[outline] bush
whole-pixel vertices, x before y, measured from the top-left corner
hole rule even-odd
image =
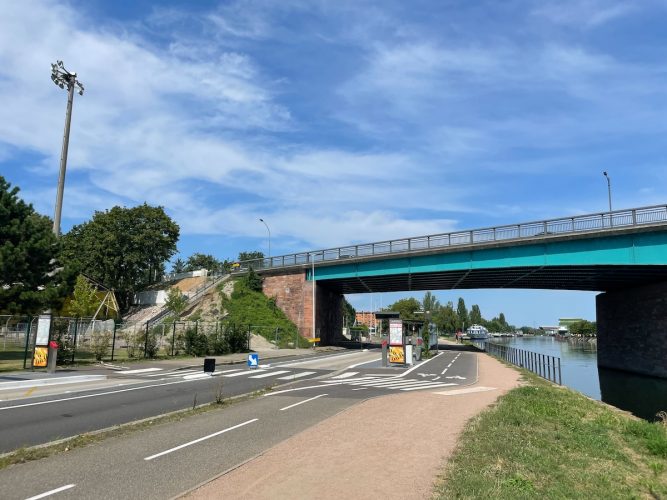
[[[138,331],[134,330],[126,330],[121,332],[120,335],[121,338],[126,344],[128,356],[129,358],[133,358],[140,355],[143,349],[144,344],[142,341],[145,337],[145,330],[137,332]]]
[[[105,330],[107,331],[93,332],[91,335],[91,343],[90,345],[93,353],[97,361],[102,361],[103,358],[106,357],[109,351],[110,344],[112,337],[112,332]]]
[[[188,327],[185,332],[184,337],[186,354],[196,356],[203,356],[207,355],[209,350],[208,339],[205,333],[199,332],[196,326],[194,327]]]

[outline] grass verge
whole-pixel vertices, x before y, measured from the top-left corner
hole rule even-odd
[[[434,492],[434,498],[492,498],[496,499],[547,498],[667,498],[667,423],[650,423],[620,412],[567,389],[554,386],[532,375],[526,375],[527,385],[511,391],[499,399],[495,406],[485,411],[469,422],[461,438],[459,447],[445,467]]]
[[[40,459],[102,441],[109,438],[119,436],[146,429],[156,425],[179,421],[189,417],[210,411],[216,410],[261,396],[271,391],[271,388],[253,392],[253,393],[227,398],[223,398],[221,392],[215,394],[216,401],[209,403],[203,404],[191,409],[181,410],[154,417],[76,436],[41,445],[18,449],[12,452],[0,455],[0,470],[9,466]]]

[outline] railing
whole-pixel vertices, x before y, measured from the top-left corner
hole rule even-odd
[[[434,249],[453,247],[461,245],[481,245],[501,241],[522,240],[600,231],[601,230],[667,223],[667,205],[654,206],[531,222],[472,230],[462,231],[362,244],[312,251],[303,252],[241,262],[237,272],[243,272],[250,268],[257,270],[279,268],[331,261],[341,262],[345,259],[417,252]]]
[[[552,356],[485,341],[479,340],[471,342],[477,347],[485,351],[489,354],[510,363],[520,367],[526,369],[547,380],[562,385],[561,364],[560,357]]]

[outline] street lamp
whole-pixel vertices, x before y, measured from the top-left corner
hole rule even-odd
[[[612,210],[611,191],[610,178],[607,172],[603,170],[603,175],[604,175],[607,181],[608,187],[608,197],[609,211],[611,214]]]
[[[54,235],[59,236],[60,232],[60,225],[64,187],[67,158],[73,99],[74,89],[78,89],[79,95],[83,95],[84,89],[83,85],[76,79],[76,73],[72,73],[65,69],[62,61],[57,61],[57,64],[51,64],[52,68],[51,80],[63,90],[67,86],[68,96],[66,116],[63,141],[61,153],[60,168],[58,184],[53,229]]]
[[[259,218],[259,221],[263,223],[266,227],[268,232],[268,256],[270,259],[271,255],[271,233],[269,227],[265,221],[261,218]]]

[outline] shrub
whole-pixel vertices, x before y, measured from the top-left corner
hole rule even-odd
[[[109,351],[110,344],[112,337],[112,332],[107,330],[103,331],[91,333],[91,348],[96,360],[101,361],[105,357],[106,357]]]
[[[185,332],[184,336],[185,346],[185,351],[188,355],[199,356],[205,356],[208,352],[209,349],[207,336],[203,332],[199,332],[196,326],[194,327],[188,327]]]

